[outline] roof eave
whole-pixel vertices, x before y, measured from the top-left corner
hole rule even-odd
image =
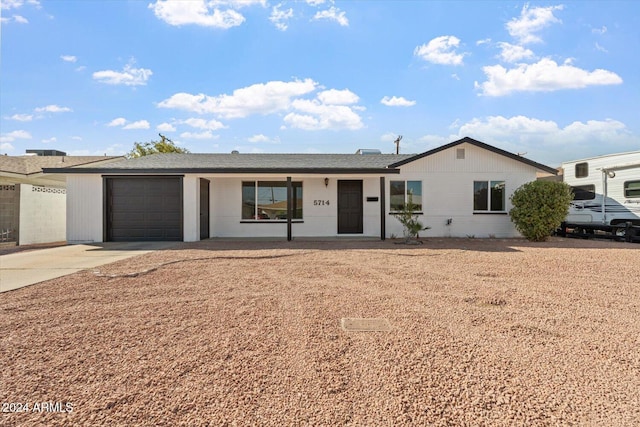
[[[43,172],[49,174],[185,174],[189,173],[212,174],[237,174],[241,173],[264,174],[325,174],[329,175],[346,174],[399,174],[401,170],[394,168],[125,168],[44,168]]]

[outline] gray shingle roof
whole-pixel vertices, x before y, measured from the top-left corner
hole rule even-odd
[[[145,156],[133,159],[127,159],[99,166],[89,165],[78,166],[73,169],[83,169],[87,172],[152,171],[161,171],[172,170],[176,172],[185,171],[216,171],[223,172],[246,171],[272,171],[294,170],[299,171],[310,170],[350,170],[359,171],[363,170],[384,169],[390,164],[410,158],[415,155],[373,154],[369,155],[349,154],[233,154],[224,153],[212,154],[183,154],[171,153]]]
[[[127,159],[100,165],[87,164],[62,170],[46,168],[45,173],[399,173],[399,167],[403,165],[464,143],[468,143],[544,171],[555,174],[555,169],[473,139],[467,137],[420,154],[278,154],[271,153],[249,154],[218,153],[212,154],[180,154],[176,153],[158,154],[132,159]]]
[[[63,168],[81,165],[92,167],[98,163],[112,160],[122,158],[122,156],[0,156],[0,172],[14,173],[17,174],[28,175],[42,172],[42,168]]]

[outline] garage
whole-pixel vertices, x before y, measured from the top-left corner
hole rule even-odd
[[[107,241],[183,241],[183,210],[182,177],[168,176],[148,177],[129,177],[111,177],[105,178],[106,211],[105,226],[105,236]]]

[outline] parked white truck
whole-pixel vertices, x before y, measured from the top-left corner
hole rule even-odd
[[[640,151],[613,154],[562,163],[564,181],[571,186],[574,192],[574,197],[562,231],[569,229],[574,233],[586,235],[598,232],[610,233],[612,237],[625,237],[630,242],[640,236]]]

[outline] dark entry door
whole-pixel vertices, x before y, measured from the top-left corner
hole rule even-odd
[[[363,185],[362,180],[338,180],[338,234],[354,233],[363,233]]]
[[[106,240],[111,241],[183,241],[182,202],[182,177],[108,177],[106,181]]]
[[[200,179],[200,239],[207,239],[210,237],[209,222],[209,187],[210,183],[209,180],[204,179]]]

